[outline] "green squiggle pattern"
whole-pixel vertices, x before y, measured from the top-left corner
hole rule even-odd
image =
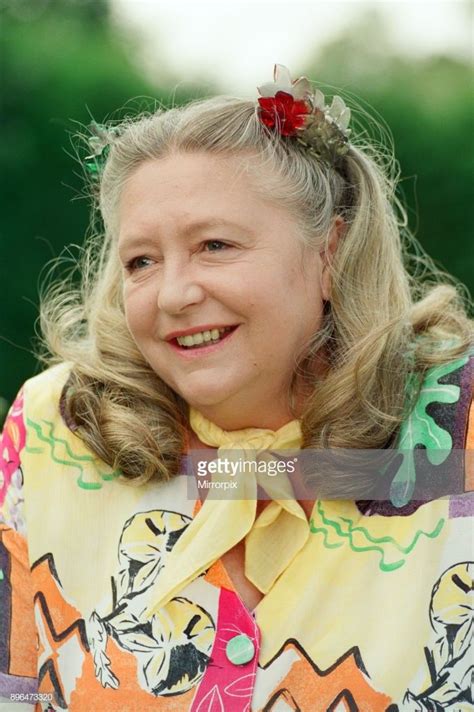
[[[324,528],[314,526],[314,522],[311,518],[310,525],[310,531],[313,533],[322,533],[324,538],[324,544],[325,548],[330,549],[339,548],[343,546],[343,542],[330,543],[328,539],[328,530]]]
[[[400,568],[406,561],[405,556],[389,563],[386,559],[386,549],[389,544],[406,556],[415,548],[417,542],[422,535],[432,539],[436,538],[444,528],[445,518],[440,518],[433,530],[429,532],[417,530],[411,542],[407,546],[403,546],[391,536],[375,537],[363,526],[354,526],[353,520],[341,516],[341,520],[347,524],[348,530],[344,531],[339,522],[331,519],[326,515],[321,500],[317,505],[317,510],[324,524],[335,532],[337,536],[347,540],[350,547],[355,553],[375,551],[380,554],[379,569],[384,572],[392,571]],[[311,518],[310,529],[311,533],[323,533],[325,548],[336,548],[344,542],[330,544],[328,540],[330,529],[317,526]],[[371,545],[360,546],[355,543],[354,538],[356,532],[362,534]]]
[[[82,463],[90,463],[102,481],[111,481],[121,474],[117,471],[110,473],[100,471],[97,467],[97,459],[90,455],[81,455],[74,453],[69,444],[66,440],[55,436],[54,429],[54,424],[47,420],[42,421],[47,428],[46,433],[41,424],[27,418],[27,425],[35,431],[38,440],[49,445],[51,458],[56,463],[70,467],[79,472],[77,482],[79,487],[86,490],[97,490],[103,487],[102,482],[92,482],[84,480],[84,468]],[[31,447],[27,445],[26,450],[32,454],[38,454],[43,452],[43,448]]]
[[[427,411],[427,407],[433,403],[453,404],[458,402],[461,391],[460,387],[456,385],[439,383],[440,379],[466,365],[469,359],[469,355],[429,369],[425,377],[417,402],[405,421],[401,424],[396,447],[403,455],[400,465],[391,483],[390,490],[390,501],[397,507],[401,507],[407,504],[411,499],[415,489],[417,476],[416,472],[415,449],[417,445],[422,445],[426,451],[426,456],[431,464],[437,466],[443,463],[448,458],[453,446],[452,436],[449,431],[437,423]],[[407,388],[413,388],[417,380],[413,377],[409,382]]]

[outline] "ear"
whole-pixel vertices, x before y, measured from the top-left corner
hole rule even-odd
[[[321,286],[322,296],[325,301],[330,300],[331,292],[330,267],[333,257],[337,249],[339,242],[343,235],[346,229],[346,224],[344,220],[341,216],[336,216],[334,219],[333,224],[328,235],[327,245],[324,250],[321,251],[320,255],[322,263],[321,280]]]

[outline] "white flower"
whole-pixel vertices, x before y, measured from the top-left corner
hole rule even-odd
[[[345,104],[342,98],[338,96],[334,96],[331,105],[327,110],[327,114],[334,122],[343,133],[346,133],[349,125],[351,113],[349,108]]]
[[[304,100],[311,97],[313,93],[309,80],[305,77],[301,77],[295,81],[292,81],[288,68],[283,65],[275,64],[274,69],[274,81],[263,85],[257,88],[262,97],[272,97],[276,96],[277,92],[282,91],[288,93],[296,100]]]

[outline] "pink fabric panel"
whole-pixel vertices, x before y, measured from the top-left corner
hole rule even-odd
[[[249,712],[254,686],[260,647],[260,631],[253,617],[236,594],[226,589],[221,588],[215,640],[207,670],[200,684],[193,701],[191,712]],[[244,634],[251,638],[255,647],[255,657],[249,662],[242,665],[236,665],[230,662],[226,655],[226,646],[229,640],[240,634]]]
[[[19,453],[23,449],[25,444],[26,434],[23,417],[23,394],[21,390],[10,410],[6,420],[0,442],[0,506],[3,504],[7,490],[10,484],[13,474],[17,471],[20,466],[20,458]]]

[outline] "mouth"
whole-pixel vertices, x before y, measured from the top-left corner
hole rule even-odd
[[[238,325],[234,325],[226,327],[204,331],[173,338],[168,343],[176,350],[182,353],[189,353],[201,351],[207,351],[218,346],[227,340],[238,327]]]

